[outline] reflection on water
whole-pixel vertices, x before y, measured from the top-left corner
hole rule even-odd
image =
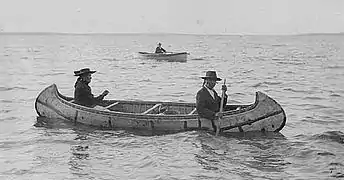
[[[77,146],[72,146],[70,150],[71,152],[71,156],[70,156],[68,164],[70,165],[70,169],[73,174],[77,174],[80,175],[80,173],[84,173],[81,175],[88,175],[87,173],[87,169],[84,168],[88,168],[88,165],[86,165],[88,160],[90,160],[88,150],[89,149],[88,145],[75,145]]]
[[[201,134],[197,139],[200,143],[200,153],[195,154],[195,158],[198,163],[203,166],[204,169],[215,171],[219,171],[221,173],[229,173],[240,177],[273,178],[284,176],[285,177],[289,174],[284,171],[290,163],[286,161],[285,157],[287,156],[281,147],[287,148],[287,140],[281,133],[267,133],[259,132],[255,133],[229,133],[219,138],[206,134]]]

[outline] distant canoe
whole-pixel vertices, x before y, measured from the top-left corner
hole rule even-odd
[[[187,52],[173,53],[153,53],[143,52],[139,52],[139,54],[143,57],[147,59],[151,59],[163,61],[181,62],[185,62],[187,61],[187,57],[188,53]]]
[[[78,105],[72,102],[73,98],[64,96],[59,93],[56,85],[53,84],[42,91],[36,99],[35,108],[38,115],[44,117],[62,119],[76,123],[80,123],[93,126],[107,128],[122,128],[139,129],[152,131],[173,132],[177,132],[191,130],[198,130],[205,129],[213,131],[215,130],[210,120],[199,117],[197,113],[195,103],[189,103],[169,102],[110,100],[106,100],[100,108],[91,108]],[[273,99],[261,92],[257,92],[255,102],[248,105],[226,105],[221,123],[221,127],[220,132],[239,132],[262,131],[269,131],[278,132],[283,128],[286,122],[286,116],[284,111],[280,105]]]

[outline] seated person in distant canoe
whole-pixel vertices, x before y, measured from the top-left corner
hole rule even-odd
[[[100,95],[96,97],[91,93],[91,88],[89,85],[92,79],[91,74],[95,73],[97,71],[92,71],[91,72],[89,68],[85,68],[78,71],[74,71],[74,75],[79,77],[78,78],[75,84],[74,99],[74,103],[84,106],[90,107],[94,107],[102,101],[103,99],[109,92],[110,91],[106,90]]]
[[[203,86],[197,93],[196,98],[196,108],[198,113],[200,117],[208,119],[212,121],[212,125],[215,126],[214,121],[217,117],[223,115],[218,113],[220,109],[221,99],[213,88],[214,88],[217,82],[215,81],[221,81],[221,79],[217,77],[216,72],[214,71],[207,71],[205,77],[200,78],[204,79]],[[225,94],[224,99],[223,106],[224,108],[227,103],[227,97],[229,97]],[[226,85],[222,85],[222,90],[226,93],[227,89]]]
[[[155,53],[166,53],[166,50],[161,47],[161,43],[158,43],[158,47],[156,47]]]

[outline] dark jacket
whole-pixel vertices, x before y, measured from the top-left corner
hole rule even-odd
[[[157,47],[155,51],[155,53],[166,53],[166,50],[161,47]]]
[[[219,97],[215,90],[213,90],[214,92],[215,99],[213,98],[205,87],[203,87],[197,92],[196,101],[196,105],[197,111],[201,118],[202,117],[210,120],[214,120],[215,118],[215,113],[218,112],[219,112],[220,108],[221,101],[221,97]],[[227,94],[226,96],[225,94],[223,108],[227,103]]]
[[[74,103],[85,106],[89,107],[93,107],[99,103],[105,97],[101,95],[97,97],[93,97],[95,96],[91,93],[91,87],[83,81],[80,79],[78,79],[75,84],[74,99]]]

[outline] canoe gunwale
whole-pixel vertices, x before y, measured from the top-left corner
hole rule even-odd
[[[280,111],[276,111],[265,115],[254,119],[251,119],[247,121],[240,123],[235,124],[237,125],[232,126],[228,126],[221,128],[220,132],[227,130],[229,130],[235,128],[241,127],[245,125],[252,124],[263,119],[268,118],[272,116],[278,115],[282,113],[284,113],[284,111],[282,110],[278,110]],[[282,124],[279,128],[274,131],[275,132],[277,132],[281,130],[284,126],[286,121],[286,117],[285,116]]]
[[[255,109],[259,103],[258,91],[257,93],[256,91],[255,95],[256,95],[254,103],[247,105],[247,107],[238,109],[239,110],[224,111],[223,114],[224,118],[225,116],[229,116],[242,113],[245,112]]]

